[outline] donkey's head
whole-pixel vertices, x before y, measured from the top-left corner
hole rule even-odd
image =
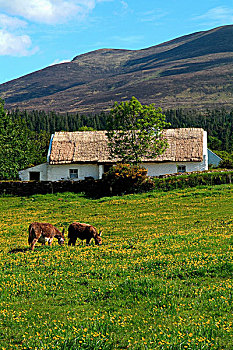
[[[65,230],[64,227],[62,233],[58,234],[55,236],[58,240],[58,243],[61,245],[63,245],[65,240],[64,235]]]
[[[102,240],[101,236],[102,232],[101,230],[98,234],[98,231],[94,238],[96,246],[97,245],[101,245],[102,244]]]

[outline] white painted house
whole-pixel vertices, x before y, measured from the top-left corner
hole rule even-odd
[[[33,180],[47,181],[72,180],[81,180],[91,177],[95,179],[101,179],[104,172],[112,165],[117,162],[110,158],[110,151],[108,147],[108,139],[105,131],[88,131],[80,132],[57,132],[51,137],[48,155],[47,159],[47,163],[41,164],[34,167],[19,171],[19,178],[24,181]],[[181,128],[179,129],[168,129],[163,131],[163,135],[167,139],[168,147],[164,153],[154,159],[145,160],[141,165],[145,167],[148,171],[148,176],[156,176],[181,172],[203,171],[208,169],[207,133],[202,128]]]

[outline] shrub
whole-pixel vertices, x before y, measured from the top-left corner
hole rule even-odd
[[[209,186],[224,184],[233,183],[232,177],[233,173],[232,171],[226,171],[221,171],[204,172],[198,173],[192,173],[184,175],[172,176],[165,178],[154,178],[153,181],[155,185],[155,188],[165,191],[176,189],[181,189],[203,185],[211,185]]]
[[[137,165],[130,164],[126,164],[118,163],[117,165],[110,168],[109,171],[104,174],[103,179],[104,184],[110,189],[110,193],[114,195],[119,195],[125,193],[132,193],[143,192],[148,191],[154,188],[154,183],[147,175],[147,170],[144,168]]]
[[[226,151],[218,151],[214,152],[220,157],[223,159],[219,162],[218,168],[229,169],[233,169],[233,153],[230,153]]]
[[[221,161],[220,160],[219,167],[229,169],[233,169],[233,156],[231,160],[231,158],[225,159]]]

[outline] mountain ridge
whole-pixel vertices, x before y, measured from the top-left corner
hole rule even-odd
[[[53,65],[0,85],[0,97],[6,101],[6,108],[11,109],[17,108],[24,109],[54,110],[58,112],[82,112],[89,113],[109,110],[115,101],[121,102],[134,96],[144,103],[153,103],[164,108],[214,108],[221,106],[231,108],[233,101],[233,25],[228,25],[186,35],[151,47],[138,50],[103,48],[76,56],[69,62]]]

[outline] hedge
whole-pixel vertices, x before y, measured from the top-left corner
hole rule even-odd
[[[97,198],[105,196],[120,195],[124,193],[132,193],[132,188],[130,191],[119,189],[119,185],[114,188],[114,186],[104,179],[100,180],[93,180],[70,181],[43,182],[29,181],[0,181],[0,195],[9,195],[28,196],[36,194],[41,194],[63,192],[85,193],[88,197]],[[181,189],[203,185],[210,185],[210,186],[222,184],[229,184],[233,182],[233,170],[229,171],[218,171],[208,172],[192,173],[184,175],[169,176],[160,178],[147,179],[142,183],[141,183],[139,188],[135,188],[133,192],[146,192],[155,189],[163,191],[167,191],[175,189]]]
[[[211,186],[223,184],[228,184],[233,182],[233,171],[212,171],[214,172],[209,172],[191,173],[187,175],[182,175],[172,176],[161,178],[155,178],[153,179],[155,186],[155,188],[160,190],[167,191],[175,189],[182,189],[186,188],[199,186],[204,185],[209,185]]]

